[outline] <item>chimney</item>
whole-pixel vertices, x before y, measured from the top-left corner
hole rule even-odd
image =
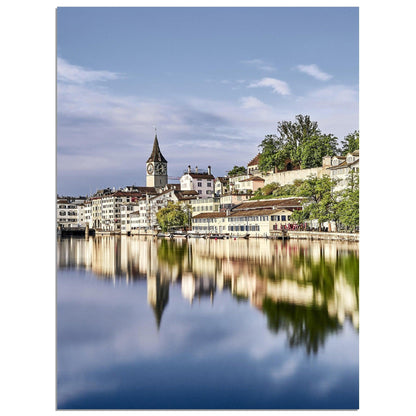
[[[188,165],[188,174],[191,173],[191,167],[192,166]]]
[[[196,165],[195,169],[195,173],[198,173],[198,167]]]
[[[211,166],[208,166],[208,174],[211,175]]]

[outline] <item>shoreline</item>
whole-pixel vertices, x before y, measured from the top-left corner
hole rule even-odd
[[[174,235],[170,235],[166,233],[161,234],[153,233],[143,233],[137,232],[123,233],[115,231],[110,231],[94,230],[94,232],[90,229],[88,234],[99,237],[104,236],[139,236],[155,238],[178,239],[198,238],[207,239],[256,239],[260,238],[267,239],[275,239],[286,240],[290,239],[299,240],[309,240],[314,241],[318,240],[335,241],[343,241],[360,242],[359,233],[328,232],[310,231],[299,231],[287,230],[285,234],[257,235],[245,235],[213,234],[191,234],[187,235],[183,234]],[[78,230],[70,231],[72,230],[67,230],[60,236],[67,236],[86,235]]]

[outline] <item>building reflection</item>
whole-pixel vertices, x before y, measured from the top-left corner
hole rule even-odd
[[[285,332],[291,347],[303,346],[309,354],[316,352],[330,333],[340,330],[346,320],[350,320],[358,332],[359,325],[359,266],[358,243],[313,242],[292,240],[285,242],[262,239],[212,240],[197,239],[185,240],[161,240],[135,236],[106,236],[84,239],[63,239],[57,242],[57,267],[62,268],[84,268],[92,271],[98,278],[122,281],[129,285],[133,281],[147,279],[148,302],[154,311],[157,327],[160,327],[163,313],[169,301],[169,288],[171,284],[180,284],[183,298],[191,304],[196,300],[208,299],[213,303],[216,292],[227,290],[238,300],[245,299],[254,307],[266,315],[270,332]]]

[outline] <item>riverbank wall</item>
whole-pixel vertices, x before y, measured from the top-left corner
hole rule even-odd
[[[325,232],[301,231],[287,231],[287,237],[291,239],[319,240],[342,241],[346,241],[359,242],[359,233],[347,233]]]

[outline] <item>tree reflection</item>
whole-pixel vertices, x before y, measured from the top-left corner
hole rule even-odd
[[[329,334],[338,332],[342,328],[336,317],[330,317],[327,308],[315,305],[309,306],[299,305],[279,302],[275,302],[269,298],[263,300],[262,310],[267,317],[268,327],[271,331],[277,333],[281,331],[285,331],[288,341],[288,343],[291,348],[304,346],[308,355],[312,353],[316,354],[320,346],[323,346],[326,339]]]
[[[162,239],[158,247],[157,254],[159,261],[166,263],[172,266],[176,265],[182,268],[183,262],[188,250],[188,246],[186,242],[181,244],[174,240]]]

